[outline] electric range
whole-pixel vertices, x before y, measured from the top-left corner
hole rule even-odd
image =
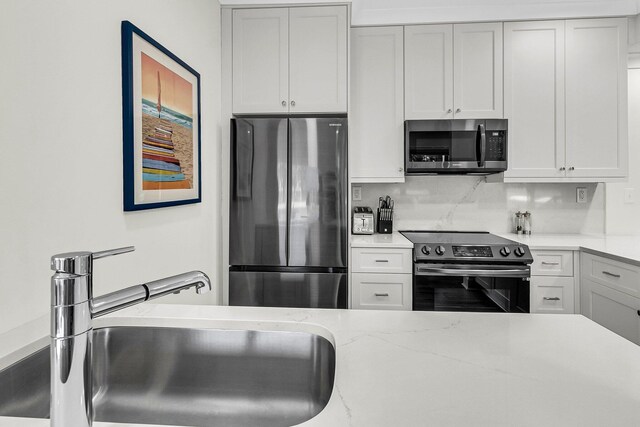
[[[530,312],[529,282],[530,268],[533,258],[528,246],[485,232],[429,231],[401,231],[402,234],[414,244],[413,255],[413,309],[427,311],[484,311],[507,312]]]

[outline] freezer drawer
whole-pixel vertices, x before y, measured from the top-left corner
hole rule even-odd
[[[308,273],[286,272],[258,272],[230,271],[229,290],[229,305],[235,306],[297,307],[302,308],[346,308],[347,280],[347,273]]]

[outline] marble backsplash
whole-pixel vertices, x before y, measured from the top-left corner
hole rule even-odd
[[[405,184],[353,184],[362,187],[362,201],[352,201],[353,206],[369,206],[376,211],[379,197],[388,195],[395,201],[394,230],[412,229],[431,230],[480,230],[498,233],[513,232],[515,212],[527,210],[532,213],[532,233],[570,233],[602,234],[605,230],[605,197],[603,184],[515,184],[487,183],[484,177],[470,176],[421,176],[423,177],[407,177]],[[576,187],[586,187],[588,192],[587,203],[581,204],[576,203]]]

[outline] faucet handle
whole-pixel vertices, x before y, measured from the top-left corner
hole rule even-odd
[[[135,247],[133,246],[126,246],[128,247],[123,247],[104,251],[96,252],[92,253],[92,259],[94,260],[106,257],[118,255],[126,253],[135,251]]]
[[[78,275],[83,275],[90,274],[92,270],[92,262],[93,260],[134,251],[136,247],[130,246],[120,248],[97,252],[82,251],[63,253],[55,255],[51,257],[51,269],[59,273],[66,273]]]

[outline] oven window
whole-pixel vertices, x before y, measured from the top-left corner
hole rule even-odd
[[[516,278],[498,278],[451,276],[435,276],[415,275],[414,279],[413,294],[413,309],[417,311],[444,311],[467,312],[529,312],[529,282]]]

